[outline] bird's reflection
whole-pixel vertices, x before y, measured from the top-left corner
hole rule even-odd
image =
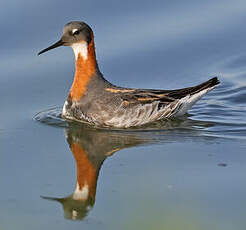
[[[57,201],[62,204],[64,211],[64,215],[66,219],[80,220],[84,218],[92,207],[94,205],[95,199],[98,175],[102,164],[105,159],[121,149],[147,143],[156,142],[153,138],[149,139],[137,133],[116,132],[88,129],[81,127],[70,127],[65,130],[66,134],[66,138],[76,163],[77,173],[77,181],[73,194],[63,198],[46,197],[42,196],[42,198],[50,200]]]
[[[64,217],[68,219],[77,220],[82,220],[93,206],[95,201],[97,182],[100,169],[105,159],[121,149],[141,145],[157,143],[163,141],[168,142],[177,140],[179,138],[183,138],[189,136],[192,138],[197,138],[198,134],[202,130],[194,130],[192,131],[189,129],[183,133],[179,130],[178,135],[176,126],[180,127],[185,126],[190,127],[190,124],[187,125],[187,119],[177,125],[175,122],[167,122],[166,126],[168,130],[153,130],[149,132],[136,130],[132,130],[131,132],[123,131],[114,131],[93,129],[85,125],[78,126],[71,124],[65,130],[66,138],[76,163],[77,173],[77,179],[75,188],[73,194],[62,198],[47,197],[41,196],[45,199],[56,201],[62,204],[64,211]],[[208,123],[204,122],[202,127],[207,127],[213,125]]]

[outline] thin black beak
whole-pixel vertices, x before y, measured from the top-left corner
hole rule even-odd
[[[64,45],[65,42],[61,41],[63,40],[59,40],[59,41],[45,49],[39,52],[38,55],[39,55],[45,52],[58,47]]]

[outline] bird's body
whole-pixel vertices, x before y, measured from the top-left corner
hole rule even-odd
[[[86,24],[82,22],[72,22],[67,24],[64,28],[63,36],[61,40],[52,46],[40,52],[41,53],[61,45],[67,45],[72,47],[74,51],[76,60],[74,81],[71,88],[67,99],[63,107],[62,114],[63,118],[84,122],[88,122],[96,125],[121,128],[127,128],[133,126],[137,126],[152,122],[166,118],[176,117],[186,113],[196,101],[219,84],[217,77],[213,78],[208,81],[196,86],[192,87],[174,90],[164,90],[142,89],[124,88],[113,85],[104,78],[98,67],[96,59],[93,33],[90,27]]]

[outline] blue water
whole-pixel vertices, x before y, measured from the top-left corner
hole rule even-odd
[[[246,5],[245,1],[210,0],[206,1],[100,1],[13,1],[1,1],[0,14],[1,41],[0,64],[1,73],[0,82],[0,188],[0,229],[7,229],[165,229],[221,229],[226,230],[245,229],[245,201],[246,185],[245,180],[246,118],[245,113],[246,79],[245,16]],[[143,88],[158,88],[169,89],[185,87],[197,84],[217,75],[222,83],[196,104],[187,115],[180,119],[159,122],[146,126],[129,130],[116,130],[98,129],[84,124],[68,123],[60,118],[60,112],[73,80],[74,66],[73,52],[68,47],[60,48],[38,57],[37,53],[59,39],[63,25],[72,20],[82,20],[90,24],[94,31],[99,67],[109,81],[120,86]],[[88,189],[92,192],[88,197],[78,201],[73,196],[77,182],[92,181]]]

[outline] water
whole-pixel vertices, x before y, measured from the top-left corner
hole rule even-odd
[[[246,5],[244,1],[209,1],[204,2],[190,1],[123,1],[82,1],[46,1],[36,2],[25,0],[21,4],[17,1],[3,1],[0,10],[2,37],[1,41],[0,114],[0,183],[1,187],[0,210],[0,228],[6,229],[102,229],[245,229],[245,174],[246,120],[245,116],[246,74],[246,50],[245,46],[246,34],[244,30]],[[74,63],[72,51],[68,48],[60,48],[37,58],[36,53],[59,39],[63,25],[72,20],[84,20],[94,28],[98,63],[101,70],[107,79],[115,84],[128,87],[169,89],[185,87],[202,82],[215,75],[219,77],[221,84],[196,104],[186,117],[169,121],[164,121],[128,130],[117,130],[99,129],[86,125],[67,122],[60,118],[60,111],[73,79]],[[89,180],[88,195],[81,201],[77,201],[74,195],[77,183],[82,185]]]

